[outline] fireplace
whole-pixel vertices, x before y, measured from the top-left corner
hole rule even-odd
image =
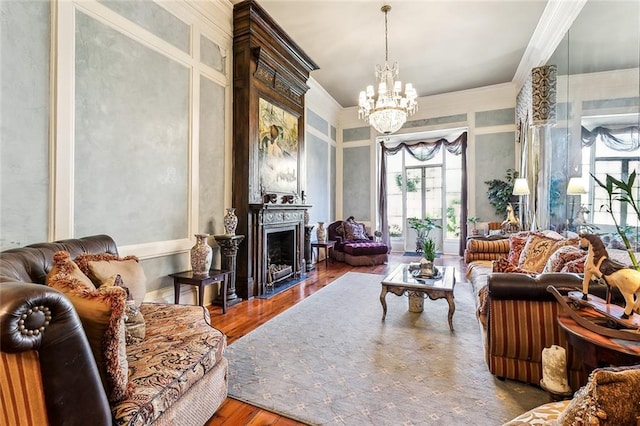
[[[295,228],[285,231],[267,232],[267,252],[266,275],[266,292],[270,292],[286,281],[294,278],[295,250],[296,247],[295,242],[296,241]]]
[[[304,212],[310,206],[290,204],[272,204],[250,204],[251,214],[253,249],[253,269],[257,296],[270,292],[290,279],[298,278],[304,270]]]

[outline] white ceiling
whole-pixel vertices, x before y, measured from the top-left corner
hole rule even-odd
[[[258,0],[259,4],[316,63],[320,69],[310,73],[343,108],[357,105],[359,92],[371,83],[375,86],[375,65],[383,63],[385,54],[384,15],[380,10],[382,5],[389,4],[392,8],[388,15],[389,33],[389,62],[398,62],[400,81],[413,83],[420,97],[516,81],[519,73],[528,72],[532,66],[542,65],[529,63],[533,56],[540,56],[540,50],[549,49],[544,60],[548,59],[566,30],[553,20],[554,11],[572,2],[579,12],[585,0],[554,0],[544,17],[547,0],[341,0]],[[614,49],[623,47],[606,40],[606,28],[612,29],[609,21],[598,21],[602,34],[600,38],[613,59],[620,56]],[[601,4],[593,14],[596,19],[618,2],[590,2]],[[539,35],[544,32],[557,31],[561,35],[554,40],[540,40]],[[628,28],[636,28],[633,16]],[[588,24],[585,36],[594,30]],[[235,4],[241,0],[231,0]]]

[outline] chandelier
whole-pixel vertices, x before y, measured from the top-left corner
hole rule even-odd
[[[388,62],[388,32],[387,15],[392,6],[385,5],[380,9],[385,15],[385,61],[384,66],[376,65],[375,75],[379,82],[377,99],[374,99],[374,90],[372,85],[367,86],[366,90],[359,93],[359,118],[365,120],[379,132],[385,134],[390,134],[399,130],[406,121],[408,116],[414,114],[417,109],[417,94],[411,83],[406,83],[404,96],[401,95],[402,87],[401,81],[396,81],[398,74],[398,65],[396,61],[391,67]]]

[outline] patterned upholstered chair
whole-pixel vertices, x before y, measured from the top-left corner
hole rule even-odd
[[[339,261],[345,262],[353,266],[368,266],[382,264],[387,262],[389,249],[388,245],[382,242],[377,242],[364,224],[356,222],[354,218],[351,217],[344,221],[336,221],[330,224],[327,229],[328,240],[337,241],[332,252],[335,259]]]

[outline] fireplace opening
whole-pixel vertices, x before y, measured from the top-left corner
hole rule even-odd
[[[294,277],[295,249],[295,230],[285,230],[287,231],[272,232],[267,234],[267,259],[266,282],[266,291],[270,292],[286,281]]]

